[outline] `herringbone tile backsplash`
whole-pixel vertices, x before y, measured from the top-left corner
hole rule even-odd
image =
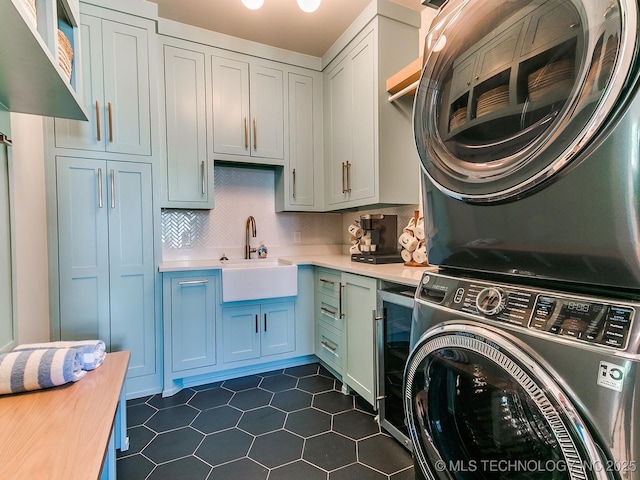
[[[215,166],[215,208],[211,210],[183,210],[165,209],[162,213],[162,249],[172,249],[235,248],[244,246],[245,227],[248,216],[254,216],[257,226],[257,241],[263,241],[268,246],[286,247],[293,244],[293,232],[301,232],[301,245],[340,245],[342,241],[342,214],[288,213],[275,213],[274,171],[270,169],[254,169],[226,166]]]
[[[323,245],[349,245],[348,225],[364,213],[398,214],[398,227],[400,232],[418,205],[343,213],[275,213],[274,173],[272,169],[247,168],[227,166],[215,166],[215,208],[211,210],[182,210],[166,209],[162,211],[162,249],[227,249],[240,248],[244,245],[245,227],[248,216],[254,216],[257,226],[257,242],[252,240],[252,246],[263,240],[267,247],[285,247],[293,245],[293,232],[300,232],[302,246]]]

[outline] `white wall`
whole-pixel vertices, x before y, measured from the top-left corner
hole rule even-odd
[[[42,126],[42,117],[12,113],[11,118],[12,140],[13,194],[15,254],[16,264],[16,303],[18,322],[18,337],[19,343],[41,342],[49,340],[49,296],[46,209],[46,199]]]

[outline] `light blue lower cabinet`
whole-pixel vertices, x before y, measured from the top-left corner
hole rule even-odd
[[[311,266],[299,268],[298,281],[298,296],[242,302],[221,303],[221,276],[219,270],[172,272],[163,272],[164,378],[163,396],[170,396],[184,388],[313,362],[318,360],[314,353],[313,288],[313,270]]]
[[[212,275],[205,276],[172,278],[170,282],[171,294],[170,314],[172,319],[171,328],[171,347],[172,373],[197,368],[210,367],[216,365],[216,343],[215,320],[216,295],[215,286],[217,277]]]
[[[227,363],[258,358],[295,351],[295,325],[294,300],[275,303],[253,304],[224,307],[222,315],[223,345],[223,362]]]

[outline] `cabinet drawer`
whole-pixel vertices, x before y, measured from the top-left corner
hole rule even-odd
[[[321,321],[341,331],[343,330],[344,324],[344,319],[340,317],[340,312],[339,301],[335,298],[323,293],[318,293],[316,297],[316,308],[317,308],[315,317],[317,321]]]
[[[334,333],[322,324],[318,324],[318,328],[316,340],[316,355],[332,367],[339,373],[342,374],[343,352],[342,337]]]
[[[340,273],[332,270],[316,269],[315,276],[315,284],[316,292],[325,294],[335,298],[339,297],[341,277]]]

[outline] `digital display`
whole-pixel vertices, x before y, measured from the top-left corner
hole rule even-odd
[[[571,337],[589,342],[601,344],[617,348],[625,348],[626,338],[634,312],[633,308],[597,303],[585,302],[543,295],[539,295],[536,301],[533,314],[528,327],[535,329],[559,335]]]

